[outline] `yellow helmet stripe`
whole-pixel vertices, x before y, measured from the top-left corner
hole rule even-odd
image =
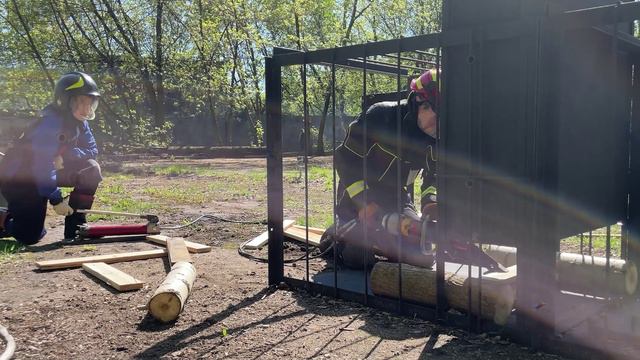
[[[70,90],[83,87],[84,85],[84,80],[82,76],[79,76],[79,77],[78,81],[71,85],[65,88],[65,90]]]

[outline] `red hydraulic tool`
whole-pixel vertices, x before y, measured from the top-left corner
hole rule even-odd
[[[139,236],[160,234],[160,228],[158,224],[159,220],[156,215],[119,212],[107,211],[78,209],[76,212],[90,214],[109,215],[129,217],[140,218],[148,221],[144,224],[114,224],[102,225],[84,224],[79,227],[75,240],[95,239],[110,236]]]

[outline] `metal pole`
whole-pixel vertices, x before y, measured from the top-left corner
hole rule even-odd
[[[265,103],[266,107],[267,171],[267,188],[268,232],[269,236],[268,245],[268,275],[269,285],[276,285],[283,281],[284,277],[283,230],[283,184],[282,177],[283,173],[282,162],[282,82],[281,66],[275,62],[273,58],[265,58]]]

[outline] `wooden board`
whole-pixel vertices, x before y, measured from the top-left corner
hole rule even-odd
[[[69,268],[80,267],[85,263],[100,262],[109,263],[113,263],[164,257],[167,253],[167,249],[153,249],[155,250],[150,250],[115,254],[101,255],[85,257],[40,261],[36,263],[37,268],[41,270],[52,270]]]
[[[188,241],[185,241],[185,245],[190,253],[201,253],[210,252],[211,248],[210,246],[192,242]],[[163,235],[148,235],[145,240],[161,245],[166,246],[166,242],[170,237]]]
[[[128,291],[140,289],[142,288],[144,283],[125,273],[103,262],[98,262],[94,263],[84,263],[82,266],[83,270],[89,273],[103,281],[112,287],[119,291]]]
[[[245,244],[243,248],[251,250],[259,249],[265,246],[268,242],[268,231],[266,231],[254,238]],[[283,229],[285,230],[289,228],[294,224],[295,220],[283,220]]]
[[[309,232],[312,233],[322,236],[324,233],[326,229],[319,228],[313,227],[309,227]],[[305,226],[303,225],[293,225],[294,228],[305,230]]]
[[[170,263],[173,265],[177,262],[182,261],[191,263],[192,261],[191,257],[185,243],[184,239],[179,237],[175,237],[167,240],[167,249],[169,256]]]
[[[292,227],[284,231],[285,236],[298,241],[306,243],[306,230],[297,228],[296,227]],[[309,231],[309,244],[315,246],[319,246],[321,235],[316,234]]]
[[[514,265],[506,268],[507,272],[496,272],[486,273],[487,269],[482,267],[482,283],[490,283],[514,284],[517,277],[517,265]],[[445,272],[466,278],[468,277],[468,272],[467,265],[445,262]],[[472,265],[471,272],[471,276],[474,280],[478,278],[478,267]]]

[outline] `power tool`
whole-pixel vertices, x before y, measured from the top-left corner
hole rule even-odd
[[[396,236],[399,235],[409,242],[420,246],[420,249],[423,254],[434,254],[432,243],[429,234],[435,233],[437,221],[428,218],[421,220],[417,220],[405,215],[396,213],[390,213],[383,216],[381,226],[389,233]],[[443,246],[442,253],[444,256],[444,261],[483,267],[488,269],[488,272],[507,272],[505,268],[473,243],[461,242],[450,238]]]
[[[153,235],[160,234],[160,228],[158,224],[159,220],[158,216],[149,214],[141,214],[121,212],[82,209],[78,209],[77,212],[87,214],[109,215],[139,218],[147,220],[147,223],[129,224],[112,224],[100,225],[86,224],[80,225],[73,243],[86,243],[86,240],[115,236],[131,236],[140,237],[148,235]]]

